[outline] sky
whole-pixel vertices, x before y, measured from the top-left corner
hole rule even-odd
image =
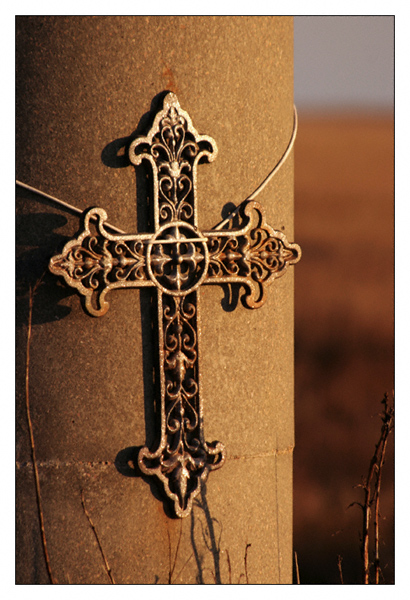
[[[330,109],[363,109],[384,110],[392,109],[394,98],[394,16],[294,16],[295,103],[299,110]]]

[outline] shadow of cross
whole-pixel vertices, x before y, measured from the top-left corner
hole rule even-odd
[[[211,162],[217,157],[217,145],[211,137],[197,133],[188,114],[180,106],[175,94],[169,92],[164,99],[163,109],[158,112],[147,136],[137,138],[130,144],[129,155],[132,163],[137,166],[144,160],[152,164],[154,233],[111,235],[105,229],[107,214],[102,208],[92,208],[84,213],[84,226],[79,236],[66,244],[62,253],[51,258],[49,267],[52,273],[63,276],[67,284],[77,289],[85,298],[85,307],[89,314],[98,317],[104,315],[110,306],[106,298],[109,291],[120,288],[155,287],[157,293],[160,391],[161,395],[160,416],[161,429],[159,447],[153,451],[144,446],[139,452],[138,465],[145,475],[156,475],[163,484],[166,495],[173,501],[176,515],[185,518],[191,511],[193,502],[209,472],[221,467],[225,460],[225,448],[221,442],[206,443],[203,429],[203,410],[198,359],[200,347],[200,287],[207,284],[240,283],[246,287],[246,305],[251,308],[259,308],[265,300],[264,289],[301,258],[300,246],[288,242],[284,234],[271,228],[265,221],[263,208],[256,201],[245,201],[226,219],[212,230],[201,232],[198,228],[196,169],[201,158]],[[234,216],[239,218],[240,228],[233,228]],[[90,228],[90,220],[97,220],[94,233]]]

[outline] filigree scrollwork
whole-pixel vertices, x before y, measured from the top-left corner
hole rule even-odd
[[[149,243],[147,251],[147,263],[149,276],[164,293],[179,296],[184,295],[196,289],[206,277],[209,259],[207,245],[207,239],[203,237],[197,228],[181,221],[174,221],[161,227],[158,232]]]
[[[133,164],[138,165],[144,160],[151,163],[153,175],[154,199],[154,209],[156,226],[173,221],[184,221],[193,225],[197,226],[196,195],[196,172],[198,161],[204,157],[209,163],[216,159],[217,153],[216,143],[211,137],[199,134],[193,126],[189,115],[181,109],[175,94],[170,93],[165,97],[163,110],[158,113],[149,134],[145,137],[139,137],[131,143],[129,152],[130,160]]]
[[[109,291],[116,288],[137,287],[155,284],[149,279],[147,272],[145,236],[133,236],[111,235],[104,229],[104,223],[107,219],[107,214],[103,209],[93,208],[85,212],[83,230],[77,238],[68,242],[65,246],[61,254],[55,256],[51,259],[49,267],[52,273],[63,276],[68,285],[77,289],[85,298],[85,308],[92,316],[102,316],[107,312],[109,305],[105,298]],[[97,218],[97,232],[92,233],[90,221]]]
[[[248,307],[255,308],[262,306],[266,299],[265,288],[269,286],[275,278],[282,277],[289,265],[294,264],[300,260],[301,251],[299,246],[288,242],[286,236],[281,232],[275,230],[266,223],[264,208],[257,202],[253,201],[249,202],[244,201],[235,212],[242,218],[243,224],[241,228],[236,230],[229,228],[231,221],[226,222],[225,229],[204,233],[208,238],[209,262],[207,283],[240,283],[245,285],[248,290],[245,300]]]
[[[225,449],[221,443],[208,444],[204,441],[202,427],[202,409],[199,386],[197,309],[197,292],[181,297],[162,295],[162,324],[163,328],[162,375],[164,390],[164,399],[161,416],[162,428],[162,437],[158,449],[152,453],[146,447],[140,450],[138,462],[141,471],[148,475],[157,475],[164,485],[167,495],[173,500],[175,512],[180,517],[186,516],[190,513],[194,499],[200,491],[201,481],[205,480],[209,471],[221,467],[225,459]]]
[[[61,253],[50,260],[50,270],[85,297],[85,308],[92,316],[103,316],[108,310],[107,294],[111,289],[151,286],[157,289],[159,351],[159,374],[161,393],[161,431],[157,449],[153,452],[146,446],[140,450],[138,464],[144,475],[156,475],[163,484],[166,495],[172,499],[176,516],[185,517],[191,512],[193,501],[210,471],[220,468],[225,460],[225,448],[221,442],[206,443],[204,435],[199,365],[200,341],[199,311],[201,284],[240,283],[247,287],[246,305],[257,309],[265,300],[264,289],[301,258],[299,245],[289,243],[283,233],[272,229],[266,222],[263,208],[256,202],[244,202],[232,213],[242,220],[239,228],[233,228],[233,218],[229,217],[213,230],[201,233],[198,228],[196,189],[196,169],[201,157],[211,163],[217,156],[217,145],[211,137],[197,134],[188,114],[181,109],[175,94],[169,93],[164,100],[163,109],[158,112],[147,136],[137,138],[130,144],[129,155],[131,163],[138,165],[144,161],[151,166],[153,185],[154,233],[109,235],[103,226],[107,216],[103,209],[91,209],[85,212],[83,229],[77,238],[68,242]],[[95,232],[91,230],[91,220],[96,220]]]

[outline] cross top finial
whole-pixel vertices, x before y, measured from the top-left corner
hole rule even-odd
[[[186,221],[197,227],[196,184],[196,171],[199,160],[204,157],[209,163],[215,160],[218,151],[215,141],[210,136],[198,134],[187,112],[181,109],[177,96],[171,92],[165,96],[162,110],[157,113],[152,126],[147,136],[136,138],[131,144],[129,150],[131,164],[138,165],[144,160],[150,161],[152,167],[154,196],[153,200],[155,231],[161,224],[175,220]]]

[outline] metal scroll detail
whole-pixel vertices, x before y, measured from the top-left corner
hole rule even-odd
[[[50,262],[50,272],[61,276],[85,298],[85,310],[93,316],[102,316],[110,308],[106,296],[111,289],[148,286],[156,288],[157,296],[161,406],[161,428],[159,446],[153,451],[144,446],[139,453],[138,464],[144,474],[157,476],[162,483],[166,494],[173,502],[176,515],[181,518],[190,514],[193,501],[210,471],[221,467],[225,460],[225,448],[221,442],[206,443],[204,436],[199,364],[200,342],[200,287],[205,284],[240,283],[247,287],[246,303],[249,308],[258,308],[265,300],[265,288],[301,258],[300,246],[288,242],[284,234],[273,229],[266,223],[263,208],[255,201],[242,203],[233,215],[241,222],[239,227],[233,227],[234,219],[230,217],[212,230],[202,233],[198,228],[196,171],[200,158],[212,163],[217,154],[216,143],[211,137],[197,134],[188,114],[181,109],[175,94],[169,93],[164,100],[163,109],[158,112],[147,136],[137,138],[130,144],[129,155],[134,166],[145,161],[152,167],[153,191],[154,233],[110,235],[103,226],[108,217],[103,209],[95,208],[85,211],[83,228],[79,236],[66,244],[62,253],[53,257]]]
[[[173,500],[176,514],[180,517],[187,516],[191,510],[193,500],[200,491],[201,482],[205,480],[209,471],[221,467],[225,460],[225,448],[220,442],[206,443],[203,433],[203,415],[198,368],[199,338],[198,313],[199,303],[198,292],[194,291],[184,296],[160,295],[158,305],[158,312],[162,312],[162,330],[160,330],[160,340],[163,344],[159,354],[163,367],[162,386],[162,420],[161,441],[156,451],[152,452],[146,447],[140,451],[138,462],[142,471],[148,475],[156,475],[163,483],[166,494]]]
[[[283,233],[275,230],[266,223],[264,209],[257,201],[244,201],[235,212],[243,223],[240,229],[229,229],[232,219],[227,219],[223,228],[211,231],[204,234],[208,237],[209,263],[207,283],[242,283],[247,289],[245,303],[250,308],[260,308],[266,300],[265,289],[277,278],[284,274],[289,265],[293,265],[300,260],[301,252],[300,248],[297,244],[289,243]]]

